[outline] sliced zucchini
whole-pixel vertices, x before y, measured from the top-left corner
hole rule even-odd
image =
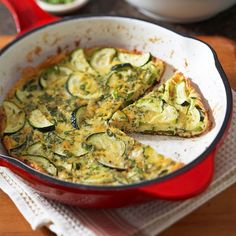
[[[111,69],[111,71],[119,71],[124,70],[131,69],[134,67],[129,63],[121,63],[123,64],[118,64],[113,66]]]
[[[25,142],[18,146],[10,149],[8,149],[9,154],[12,156],[18,156],[22,154],[27,154],[25,153],[25,149],[26,149],[28,144],[28,140],[26,139],[25,138]]]
[[[183,80],[182,82],[176,85],[175,88],[175,97],[176,95],[175,99],[176,103],[180,105],[184,105],[188,103],[189,104],[187,101],[187,97],[188,97],[186,92],[186,88],[185,83]]]
[[[55,124],[48,120],[46,116],[38,109],[31,111],[29,118],[29,123],[30,123],[32,127],[36,128],[43,132],[46,132],[51,131],[55,129]]]
[[[21,102],[25,102],[28,98],[30,94],[29,92],[21,90],[22,89],[17,89],[15,93],[16,98]]]
[[[67,156],[67,153],[66,153],[64,148],[59,144],[60,145],[56,145],[54,151],[53,149],[54,154],[65,157]]]
[[[94,157],[97,159],[98,163],[102,164],[103,166],[108,167],[114,169],[123,170],[128,169],[125,166],[124,160],[118,157],[114,156],[107,152],[94,152]]]
[[[8,101],[4,101],[3,104],[3,108],[5,112],[6,118],[6,126],[3,133],[8,134],[14,133],[20,130],[24,127],[26,121],[25,112],[12,102]]]
[[[109,77],[107,78],[106,85],[113,89],[116,89],[120,91],[125,87],[131,87],[131,84],[135,83],[135,81],[127,81],[129,76],[132,76],[132,72],[126,71],[119,72],[121,71],[118,72],[110,73]],[[127,95],[127,90],[126,93]]]
[[[70,69],[66,67],[61,66],[54,66],[43,71],[39,79],[39,84],[41,87],[42,88],[46,88],[53,85],[54,86],[63,86],[66,81],[68,77],[73,71]]]
[[[71,119],[72,126],[75,128],[80,129],[83,122],[86,118],[86,112],[87,106],[85,105],[86,106],[82,106],[76,109],[72,112]]]
[[[107,79],[106,84],[109,91],[109,92],[115,100],[120,99],[125,99],[124,106],[138,98],[141,94],[143,94],[146,89],[147,86],[144,84],[142,84],[142,80],[138,77],[138,72],[134,69],[129,68],[129,69],[116,72],[111,74],[109,78]]]
[[[86,147],[82,144],[84,143],[75,143],[71,144],[67,141],[64,141],[63,143],[56,145],[55,146],[54,153],[61,156],[68,157],[75,156],[77,157],[82,156],[86,154],[90,151],[92,151],[88,149],[90,148],[84,148]]]
[[[73,73],[73,70],[65,66],[59,66],[59,70],[61,75],[66,75],[64,76],[68,75],[67,76]]]
[[[121,122],[119,121],[124,122],[124,121],[128,122],[128,118],[126,114],[122,111],[118,110],[119,111],[115,112],[109,122],[112,123],[114,119],[116,122]]]
[[[34,79],[30,79],[32,80],[27,81],[26,85],[25,83],[24,86],[22,88],[23,91],[32,92],[34,92],[38,90],[39,88],[38,84],[38,80]]]
[[[55,66],[48,68],[42,71],[42,72],[39,79],[39,84],[42,88],[46,88],[51,81],[52,83],[52,81],[57,79],[57,75],[58,76],[60,72],[59,73],[59,68],[58,66]]]
[[[16,133],[9,135],[5,135],[3,138],[3,142],[8,144],[7,145],[8,150],[12,151],[13,149],[17,149],[23,146],[27,141],[27,137],[25,136],[18,136],[18,134],[20,133]],[[16,134],[17,136],[15,136]]]
[[[65,160],[64,156],[59,155],[55,154],[54,153],[53,160],[53,161],[57,167],[63,167],[66,171],[71,172],[73,167],[73,164],[72,163],[68,163],[67,158]]]
[[[112,183],[114,182],[114,178],[112,174],[111,173],[107,173],[101,172],[102,173],[95,174],[91,176],[88,178],[84,178],[83,181],[85,184],[93,185],[97,185],[101,184],[99,185],[105,184]]]
[[[55,165],[46,158],[42,156],[38,155],[24,155],[26,156],[21,156],[20,159],[21,159],[27,164],[28,164],[34,168],[40,170],[38,171],[42,170],[47,173],[51,175],[56,176],[57,174],[57,169]]]
[[[29,146],[26,151],[28,153],[26,154],[33,155],[45,156],[46,152],[46,149],[44,145],[39,141],[40,142],[37,142]]]
[[[185,129],[189,131],[190,131],[203,128],[202,116],[202,112],[198,108],[194,106],[195,107],[192,107],[188,110],[186,122]]]
[[[41,88],[46,88],[48,85],[47,79],[43,76],[40,76],[39,80],[39,84]]]
[[[95,52],[92,56],[90,62],[92,66],[95,70],[101,74],[107,74],[110,70],[112,66],[112,62],[114,58],[116,55],[116,50],[113,48],[104,48]]]
[[[95,77],[89,74],[78,72],[73,74],[72,74],[68,80],[67,81],[67,89],[69,93],[73,96],[82,98],[83,99],[95,99],[99,98],[102,94],[101,89],[95,79]]]
[[[163,73],[164,69],[164,65],[163,61],[159,60],[154,62],[152,61],[151,61],[146,64],[141,68],[142,70],[143,81],[149,85],[153,84],[156,80],[156,82],[160,81],[161,76]]]
[[[80,49],[80,48],[76,50],[72,53],[71,57],[71,61],[72,63],[76,68],[76,69],[82,72],[84,72],[95,75],[97,74],[95,70],[91,67],[86,58],[84,53],[83,49]]]
[[[113,133],[109,130],[107,132],[103,132],[91,134],[87,139],[86,141],[88,144],[92,144],[97,150],[108,150],[112,152],[115,156],[122,156],[124,155],[126,150],[126,146],[124,142],[121,140],[117,139]]]
[[[74,129],[70,123],[64,122],[57,122],[55,129],[56,129],[56,135],[62,140],[68,140],[69,138],[68,134],[69,134],[74,131]]]
[[[172,97],[171,99],[172,91],[171,84],[167,81],[166,83],[161,85],[158,89],[158,90],[160,93],[161,98],[166,102],[167,102],[171,101]]]
[[[151,54],[150,53],[138,54],[122,52],[119,52],[118,54],[118,58],[120,61],[125,63],[129,63],[136,67],[140,67],[144,65],[150,60],[151,56]]]
[[[163,109],[163,111],[161,113],[157,112],[156,115],[154,113],[153,115],[148,122],[148,123],[155,124],[161,123],[162,124],[171,124],[176,123],[179,116],[179,114],[175,107],[168,104],[164,104]]]
[[[87,143],[92,145],[96,148],[95,149],[94,155],[98,162],[104,165],[105,166],[112,168],[121,169],[126,169],[125,165],[124,156],[124,155],[126,151],[126,145],[123,141],[116,138],[114,134],[110,131],[111,132],[105,132],[97,133],[90,135],[87,139]]]
[[[157,112],[160,113],[163,111],[163,107],[165,103],[162,99],[159,99],[158,97],[152,96],[154,97],[144,98],[143,98],[139,100],[135,103],[136,106],[144,109],[144,110]]]

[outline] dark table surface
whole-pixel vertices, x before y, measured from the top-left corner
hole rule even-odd
[[[82,9],[78,10],[77,14],[81,15],[88,14],[120,15],[125,16],[135,17],[143,19],[147,19],[160,25],[174,30],[178,32],[192,34],[217,35],[225,36],[234,40],[236,40],[236,5],[228,10],[227,10],[208,20],[201,22],[197,23],[185,24],[177,24],[162,22],[155,20],[153,20],[145,16],[138,12],[135,8],[131,6],[123,0],[92,0]],[[0,4],[0,35],[5,34],[15,34],[15,27],[11,16],[7,10],[4,6]]]

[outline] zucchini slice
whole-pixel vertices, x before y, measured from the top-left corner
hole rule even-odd
[[[88,153],[90,150],[83,145],[83,143],[75,143],[71,144],[67,141],[63,141],[61,144],[57,145],[55,145],[54,153],[61,156],[68,157],[75,156],[77,157],[82,156]]]
[[[55,124],[48,120],[46,116],[38,109],[31,111],[29,118],[29,122],[33,127],[38,129],[43,132],[46,132],[51,131],[55,129]]]
[[[120,61],[125,63],[129,63],[136,67],[140,67],[144,65],[150,60],[151,56],[151,54],[150,53],[138,54],[122,52],[119,52],[118,54],[118,58]]]
[[[112,66],[112,62],[114,58],[116,55],[116,50],[113,48],[104,48],[97,51],[93,54],[91,58],[90,63],[95,70],[101,74],[107,74],[110,70]]]
[[[114,182],[114,176],[113,178],[112,174],[108,173],[99,173],[97,174],[93,174],[95,175],[88,177],[90,178],[84,178],[83,181],[85,184],[92,185],[98,185],[112,183]]]
[[[87,139],[87,143],[92,145],[96,148],[95,149],[94,155],[98,162],[105,166],[112,168],[119,169],[126,169],[125,165],[124,156],[124,155],[126,151],[126,143],[121,140],[117,139],[113,133],[111,132],[100,132],[102,133],[97,133],[90,135]]]
[[[67,76],[73,73],[73,70],[65,66],[59,66],[59,70],[61,75]]]
[[[186,89],[185,83],[183,80],[182,82],[176,85],[175,90],[175,94],[176,98],[175,99],[176,103],[180,105],[189,104],[187,100],[188,97]]]
[[[22,89],[17,89],[15,93],[15,95],[18,100],[23,103],[23,102],[27,101],[28,98],[30,94],[29,92],[21,90]]]
[[[149,94],[149,97],[144,97],[135,102],[134,105],[135,105],[140,108],[142,108],[147,111],[152,111],[161,113],[162,111],[163,113],[164,104],[165,106],[165,101],[151,94]]]
[[[118,111],[114,113],[111,119],[114,119],[120,121],[124,121],[128,122],[128,117],[127,116],[123,111],[119,110]]]
[[[44,88],[48,87],[48,83],[49,84],[53,81],[57,79],[57,75],[58,76],[60,72],[59,71],[59,67],[57,66],[52,66],[54,67],[50,67],[42,71],[42,72],[39,78],[39,85],[43,88]]]
[[[86,106],[81,106],[73,111],[71,117],[71,122],[73,127],[77,129],[80,129],[84,120],[86,119],[86,112],[87,106],[85,105]]]
[[[42,156],[38,155],[24,155],[26,156],[22,156],[18,159],[20,159],[26,163],[27,164],[40,171],[41,170],[53,176],[56,176],[57,174],[57,169],[55,165],[46,158]]]
[[[54,86],[63,86],[67,79],[70,74],[72,74],[73,71],[70,69],[66,67],[62,66],[54,66],[43,71],[39,79],[39,83],[40,87],[45,89],[46,88],[53,85]]]
[[[98,162],[99,163],[106,167],[112,168],[113,169],[124,170],[126,169],[125,165],[124,160],[120,159],[122,158],[112,156],[110,153],[106,152],[94,152],[94,155]]]
[[[185,129],[191,131],[197,130],[200,131],[204,129],[205,127],[204,123],[202,122],[204,119],[204,115],[203,115],[201,110],[194,106],[192,108],[192,105],[189,109],[187,114],[187,118],[185,124]]]
[[[27,137],[26,136],[20,137],[22,136],[18,136],[18,135],[19,133],[14,133],[14,134],[10,135],[5,135],[3,138],[3,143],[7,143],[7,148],[10,152],[11,151],[15,149],[18,149],[24,145],[27,141]],[[17,135],[15,138],[14,135],[16,134]]]
[[[39,141],[40,142],[37,142],[33,144],[28,147],[26,152],[28,153],[26,154],[33,155],[45,156],[46,152],[45,146]]]
[[[119,71],[128,69],[132,69],[134,67],[129,63],[122,63],[120,64],[114,65],[111,69],[111,71]]]
[[[159,82],[163,73],[164,69],[164,65],[163,61],[159,60],[155,61],[151,61],[144,65],[141,69],[142,69],[143,81],[149,85],[153,84],[155,81],[158,82]]]
[[[20,130],[24,127],[26,121],[25,112],[12,102],[8,101],[4,101],[3,104],[3,108],[5,112],[6,118],[6,126],[3,133],[8,134],[14,133]]]
[[[44,76],[40,76],[39,80],[39,84],[41,88],[46,88],[48,84],[47,80]]]
[[[84,53],[83,49],[80,49],[80,48],[76,50],[71,54],[71,60],[72,64],[76,67],[76,69],[82,72],[84,72],[95,75],[97,74],[95,70],[91,67],[86,58]]]
[[[73,167],[73,163],[68,163],[67,157],[65,160],[64,156],[59,155],[55,154],[54,153],[53,160],[53,161],[58,168],[63,167],[66,171],[71,172]]]
[[[176,123],[179,116],[179,114],[175,107],[168,104],[164,104],[163,107],[163,111],[161,113],[157,111],[157,113],[154,112],[153,115],[148,122],[148,123],[153,124],[174,124]]]
[[[96,99],[100,97],[102,95],[101,90],[98,84],[95,79],[95,77],[89,74],[78,72],[73,74],[72,74],[68,80],[66,86],[68,91],[72,96],[79,97],[83,99]]]

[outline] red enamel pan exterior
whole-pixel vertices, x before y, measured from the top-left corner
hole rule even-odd
[[[227,94],[227,110],[224,122],[219,133],[211,145],[196,159],[181,169],[167,176],[149,181],[141,183],[124,186],[114,186],[110,187],[98,186],[87,186],[79,184],[62,181],[38,172],[15,159],[4,156],[0,156],[0,165],[8,168],[18,175],[38,192],[47,197],[67,204],[76,205],[81,207],[102,208],[120,207],[130,204],[135,204],[145,202],[154,199],[165,199],[174,200],[185,199],[196,195],[205,190],[211,181],[214,171],[214,156],[219,145],[224,139],[229,127],[232,110],[232,96],[230,86],[214,51],[213,52],[217,69],[221,75]],[[20,0],[1,0],[11,12],[16,23],[18,34],[22,40],[30,34],[36,32],[38,27],[49,23],[56,24],[60,23],[60,19],[50,15],[41,10],[33,0],[25,0],[23,5]],[[1,51],[0,55],[0,61],[2,52],[13,46],[17,39]]]

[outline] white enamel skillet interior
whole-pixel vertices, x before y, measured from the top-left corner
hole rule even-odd
[[[173,67],[184,73],[185,77],[190,77],[196,88],[200,90],[210,110],[211,117],[213,124],[209,132],[199,137],[191,138],[190,139],[156,135],[131,135],[142,143],[149,144],[153,147],[160,153],[186,164],[183,168],[165,177],[159,178],[159,181],[184,172],[191,168],[205,158],[214,150],[221,139],[229,123],[230,117],[232,110],[232,95],[230,86],[214,51],[206,44],[198,40],[181,35],[152,23],[136,19],[124,17],[102,16],[77,17],[67,18],[58,22],[55,22],[31,31],[18,38],[2,50],[0,54],[0,105],[9,90],[19,78],[23,68],[30,66],[36,66],[42,62],[49,56],[57,54],[59,48],[66,51],[75,49],[78,42],[80,47],[92,47],[96,46],[117,47],[129,49],[135,49],[145,52],[151,52],[153,56],[157,57],[163,60],[167,63],[166,69],[162,79],[162,82],[169,78],[173,71]],[[1,143],[0,150],[1,153],[7,153]],[[67,185],[78,185],[80,184],[67,183]],[[51,178],[41,174],[45,178]],[[58,180],[53,181],[64,182]]]

